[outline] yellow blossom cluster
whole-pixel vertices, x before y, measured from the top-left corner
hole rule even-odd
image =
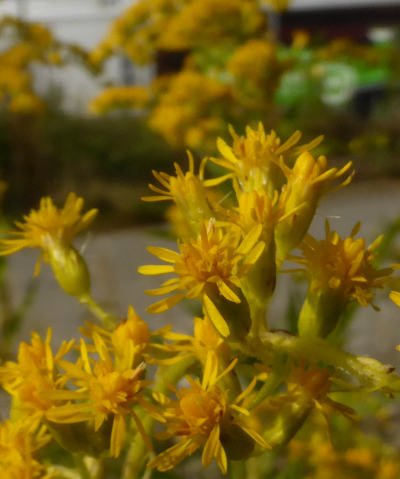
[[[375,438],[359,437],[361,434],[353,434],[346,440],[351,442],[346,448],[341,445],[335,446],[318,427],[308,440],[300,439],[293,440],[289,447],[289,460],[300,464],[307,470],[307,478],[314,479],[345,479],[351,477],[356,477],[362,479],[396,479],[400,472],[400,464],[397,451],[388,445],[383,447]],[[357,441],[354,443],[354,436]]]
[[[111,110],[114,110],[122,108],[129,109],[144,109],[150,101],[149,92],[146,88],[137,86],[131,86],[127,87],[109,87],[102,91],[90,104],[90,111],[96,114],[104,114]]]
[[[37,422],[21,420],[15,421],[6,421],[0,425],[0,469],[3,479],[50,479],[54,477],[51,473],[46,473],[45,467],[36,459],[37,451],[49,442],[51,437],[46,431],[46,426],[39,426]]]
[[[123,52],[134,61],[140,64],[147,63],[155,58],[157,50],[186,50],[205,45],[209,46],[222,41],[236,42],[250,37],[259,32],[265,21],[264,17],[256,0],[156,0],[152,2],[141,0],[132,5],[113,24],[107,36],[93,51],[91,55],[92,62],[97,63],[101,62],[110,55]]]
[[[0,22],[0,35],[5,39],[4,46],[0,48],[0,104],[12,112],[19,113],[39,112],[44,110],[45,104],[35,91],[32,69],[32,65],[37,64],[59,67],[71,58],[75,58],[85,62],[85,53],[79,47],[62,43],[53,37],[49,29],[40,24],[32,23],[11,17],[4,17]]]
[[[173,146],[183,146],[202,151],[213,151],[215,137],[223,134],[226,123],[243,123],[243,118],[267,118],[276,110],[273,104],[274,92],[278,89],[280,78],[289,66],[289,62],[278,55],[276,43],[266,34],[268,27],[267,17],[263,3],[256,0],[189,0],[148,2],[143,0],[137,2],[115,21],[107,37],[91,53],[92,62],[97,65],[110,55],[122,53],[136,63],[157,62],[159,52],[173,52],[182,59],[183,68],[168,75],[161,75],[146,87],[149,100],[147,112],[140,111],[147,117],[150,127],[159,133]],[[110,87],[93,99],[90,108],[93,113],[103,114],[122,107],[135,110],[143,108],[142,96],[146,96],[142,87]]]
[[[169,275],[160,287],[146,291],[147,295],[164,297],[148,307],[148,312],[161,314],[184,300],[198,303],[192,335],[174,331],[170,325],[153,332],[131,305],[124,319],[106,312],[92,297],[90,273],[83,257],[73,246],[74,237],[92,222],[98,210],[83,211],[83,200],[71,192],[61,209],[49,198],[43,198],[38,210],[32,210],[0,244],[2,254],[12,254],[23,248],[38,248],[64,291],[87,307],[99,322],[89,321],[80,329],[81,338],[62,341],[57,352],[52,351],[50,329],[45,340],[33,331],[31,343],[21,342],[16,359],[0,364],[0,385],[12,398],[10,419],[0,425],[0,464],[9,479],[48,479],[52,477],[98,479],[113,461],[122,478],[141,478],[146,468],[169,472],[188,457],[197,455],[205,468],[215,461],[224,475],[247,477],[247,462],[260,465],[270,453],[288,444],[308,420],[314,416],[329,422],[336,413],[353,421],[357,413],[343,400],[346,393],[364,395],[377,390],[392,398],[400,392],[400,377],[392,368],[372,358],[350,354],[331,340],[330,333],[336,330],[350,306],[371,304],[376,288],[385,288],[393,270],[376,266],[378,240],[367,248],[364,239],[356,239],[359,225],[344,240],[326,224],[326,238],[318,241],[307,233],[322,196],[351,182],[351,164],[329,168],[327,159],[314,153],[323,137],[302,144],[300,131],[284,140],[259,124],[256,130],[248,126],[243,136],[231,129],[232,141],[217,140],[218,156],[203,159],[198,169],[190,152],[187,172],[177,163],[174,174],[154,172],[158,185],[149,185],[152,192],[144,201],[172,201],[181,233],[175,250],[159,246],[147,247],[159,263],[141,266],[138,272],[148,276]],[[292,447],[310,470],[309,478],[333,477],[326,464],[332,465],[336,477],[351,477],[342,471],[366,471],[365,478],[395,479],[399,463],[387,455],[375,463],[368,451],[356,447],[338,453],[328,445],[323,456],[322,445],[306,444],[303,451],[296,441]],[[309,289],[297,320],[297,332],[273,331],[268,312],[279,273],[285,260],[297,261],[309,278]],[[207,177],[209,164],[220,167],[217,177]],[[66,458],[61,462],[51,449],[58,448]],[[399,292],[392,292],[391,298],[399,304]],[[223,187],[225,196],[214,192]],[[292,254],[297,247],[301,255]]]
[[[149,120],[150,126],[174,146],[187,145],[194,149],[207,148],[208,142],[223,131],[224,122],[223,118],[232,116],[233,95],[230,86],[191,70],[185,70],[172,77],[168,83],[168,88],[162,93],[156,106],[152,111]]]

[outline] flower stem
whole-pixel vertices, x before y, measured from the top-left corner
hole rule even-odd
[[[385,392],[396,392],[400,391],[400,377],[393,372],[393,368],[383,364],[372,358],[364,356],[356,356],[344,351],[338,347],[321,338],[303,337],[298,337],[279,332],[268,332],[261,335],[262,348],[258,348],[252,353],[260,359],[268,364],[271,360],[271,350],[279,351],[297,359],[311,358],[315,362],[321,361],[337,368],[343,370],[356,377],[362,385],[375,390],[381,390]]]
[[[247,472],[246,461],[242,460],[244,461],[230,461],[229,473],[230,479],[245,479],[247,476]]]
[[[92,479],[92,477],[86,465],[82,454],[75,454],[73,455],[75,463],[80,474],[80,478],[83,479]]]
[[[132,441],[126,457],[125,463],[123,468],[122,479],[134,479],[138,478],[148,454],[148,450],[141,435],[138,432]],[[171,366],[159,368],[155,378],[153,392],[167,393],[169,383],[174,385],[181,379],[196,360],[196,357],[188,357]],[[146,413],[146,415],[139,415],[146,433],[151,437],[151,433],[154,425],[155,420]]]
[[[104,311],[101,307],[93,298],[93,297],[88,294],[81,296],[79,300],[81,304],[85,304],[88,308],[101,322],[105,328],[110,329],[114,328],[115,324],[119,318]]]

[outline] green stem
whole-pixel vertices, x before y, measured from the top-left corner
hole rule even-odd
[[[93,298],[93,297],[88,294],[80,297],[79,300],[81,304],[85,304],[94,315],[100,320],[104,327],[108,329],[112,329],[115,327],[115,323],[119,320],[119,318],[104,311],[101,307]]]
[[[84,461],[83,456],[82,454],[74,454],[73,457],[74,457],[74,461],[80,474],[81,479],[92,479],[91,475]]]
[[[180,361],[172,366],[164,367],[159,367],[155,379],[153,390],[154,392],[167,393],[169,384],[175,385],[181,379],[196,360],[195,356],[191,356]],[[138,478],[148,454],[148,450],[141,435],[137,433],[131,444],[127,454],[122,474],[122,479],[134,479]],[[155,420],[147,414],[139,415],[146,433],[151,437]]]
[[[244,461],[230,461],[229,466],[229,475],[230,479],[245,479],[247,476],[247,472],[246,461],[242,460]]]
[[[323,339],[319,338],[291,336],[285,333],[279,332],[272,333],[268,332],[262,334],[261,339],[263,347],[253,351],[253,355],[255,355],[264,362],[268,364],[271,362],[271,350],[279,351],[288,354],[290,357],[298,359],[310,358],[314,362],[322,362],[326,364],[345,371],[348,373],[357,377],[361,384],[369,388],[386,392],[400,392],[400,377],[393,373],[393,369],[372,358],[364,356],[355,356],[345,351]]]

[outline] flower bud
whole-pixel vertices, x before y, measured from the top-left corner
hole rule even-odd
[[[128,313],[128,317],[117,326],[111,337],[113,345],[118,354],[124,351],[129,341],[133,342],[134,346],[140,349],[145,349],[150,339],[150,331],[147,325],[135,311],[133,307],[129,305]]]
[[[86,264],[83,258],[77,250],[73,247],[60,245],[54,242],[48,249],[48,259],[57,280],[62,289],[71,296],[78,297],[89,294],[90,288],[90,275]]]

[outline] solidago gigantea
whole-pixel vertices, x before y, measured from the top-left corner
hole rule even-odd
[[[270,448],[259,433],[247,425],[246,417],[250,414],[242,404],[255,386],[255,381],[245,390],[231,402],[223,388],[218,387],[218,382],[231,371],[237,361],[235,359],[219,376],[215,367],[205,368],[202,382],[188,378],[189,387],[174,391],[178,399],[172,400],[164,395],[155,395],[156,399],[164,406],[163,417],[166,430],[162,437],[165,438],[177,436],[181,439],[177,444],[163,452],[149,463],[148,467],[155,468],[161,471],[171,470],[187,456],[192,455],[198,448],[203,448],[202,457],[202,463],[206,468],[215,458],[221,471],[226,475],[227,469],[227,453],[224,447],[224,441],[227,448],[232,448],[230,442],[236,439],[229,436],[233,435],[240,439],[243,448],[244,458],[251,453],[254,446],[254,441],[266,449]]]
[[[342,239],[337,232],[331,230],[328,220],[326,221],[325,228],[326,239],[318,241],[310,235],[306,236],[300,247],[303,256],[291,256],[290,259],[304,266],[310,282],[307,297],[299,318],[299,334],[326,335],[334,329],[349,302],[354,301],[365,307],[369,304],[376,308],[373,303],[374,289],[383,288],[392,272],[390,268],[379,269],[375,266],[376,256],[375,251],[382,239],[382,235],[367,247],[363,238],[355,239],[360,227],[360,223],[354,227],[349,237]]]
[[[39,210],[31,210],[29,215],[24,216],[24,222],[15,222],[17,229],[9,232],[11,238],[0,240],[0,255],[8,255],[16,252],[24,248],[38,248],[42,250],[35,271],[35,276],[40,272],[40,259],[50,264],[61,287],[69,294],[73,296],[81,296],[88,293],[90,288],[90,279],[85,262],[80,254],[72,245],[73,238],[90,224],[97,214],[97,209],[92,209],[84,214],[80,213],[84,203],[83,199],[72,193],[68,196],[63,208],[57,208],[49,196],[41,199]]]
[[[179,213],[182,229],[176,250],[152,246],[148,249],[161,263],[138,268],[143,275],[171,275],[160,287],[146,292],[151,296],[164,296],[147,310],[160,314],[183,300],[197,300],[203,311],[194,320],[193,336],[172,331],[170,325],[153,332],[131,305],[125,318],[112,317],[89,294],[89,274],[83,259],[72,246],[73,237],[93,220],[97,210],[82,213],[83,200],[71,193],[63,208],[57,208],[49,198],[43,199],[38,210],[33,210],[1,244],[2,254],[11,254],[25,247],[38,247],[64,290],[86,304],[101,323],[88,321],[80,331],[86,339],[64,341],[56,353],[51,352],[50,331],[44,341],[33,332],[31,344],[21,343],[17,362],[9,361],[0,366],[0,383],[12,398],[11,421],[0,424],[0,464],[8,479],[50,479],[49,474],[59,477],[96,477],[113,462],[124,478],[139,479],[146,466],[166,472],[197,451],[205,467],[215,459],[222,473],[238,474],[234,461],[244,461],[238,467],[243,477],[248,477],[247,458],[261,470],[272,458],[263,456],[263,450],[283,447],[292,439],[315,409],[328,421],[336,411],[352,419],[354,410],[338,402],[333,393],[369,393],[377,390],[391,397],[400,391],[400,378],[393,369],[370,357],[356,356],[341,349],[330,337],[348,303],[373,306],[374,290],[385,286],[392,269],[376,267],[378,240],[367,247],[363,239],[357,239],[358,226],[344,240],[326,224],[325,240],[318,240],[307,234],[321,196],[351,182],[350,163],[340,168],[329,168],[326,157],[314,157],[309,151],[320,143],[321,137],[299,147],[299,131],[285,141],[260,126],[255,130],[248,128],[243,138],[232,131],[233,145],[218,140],[221,157],[212,160],[226,170],[218,178],[206,178],[206,159],[202,161],[197,173],[190,153],[188,172],[176,165],[174,175],[154,173],[161,186],[150,186],[155,195],[145,198],[149,201],[170,200]],[[299,335],[268,329],[267,315],[280,267],[286,258],[299,263],[309,278],[309,290],[298,320]],[[74,468],[52,463],[51,448],[43,448],[43,465],[37,459],[36,451],[52,436],[76,464]],[[397,479],[397,467],[391,463],[373,470],[387,479]],[[213,189],[224,181],[233,185],[228,199]],[[345,459],[353,465],[362,460],[362,451],[355,450]],[[169,440],[164,450],[159,446],[153,451],[154,441]],[[155,422],[160,422],[165,429],[159,434],[155,433]],[[400,305],[398,292],[392,291],[391,298]],[[301,254],[293,256],[292,249],[299,248]]]
[[[50,344],[52,332],[49,328],[45,341],[43,341],[37,333],[32,333],[31,345],[22,341],[19,346],[17,362],[8,361],[0,367],[0,384],[14,399],[13,405],[16,415],[32,419],[43,417],[48,410],[60,402],[51,397],[51,393],[64,387],[66,379],[60,372],[58,368],[59,361],[71,350],[74,344],[74,340],[64,341],[54,356]]]
[[[46,430],[46,426],[40,426],[37,421],[33,422],[22,419],[15,421],[4,421],[0,426],[0,465],[1,477],[4,479],[49,479],[55,476],[46,473],[46,469],[39,461],[37,452],[51,440],[51,436]]]
[[[283,175],[279,165],[281,157],[290,157],[305,151],[309,151],[319,145],[323,139],[322,135],[308,144],[296,147],[301,138],[301,134],[298,130],[289,139],[282,143],[275,131],[265,132],[263,125],[260,122],[256,130],[250,127],[246,127],[246,136],[238,136],[231,126],[230,131],[233,138],[233,145],[229,146],[225,141],[219,138],[217,142],[218,149],[223,158],[210,158],[213,162],[232,172],[242,190],[249,191],[265,189],[272,197],[275,190],[279,189],[283,181]]]
[[[296,160],[292,168],[288,167],[281,157],[280,166],[288,182],[282,188],[280,199],[287,214],[301,207],[298,212],[279,224],[276,229],[277,263],[281,265],[291,251],[299,245],[311,224],[321,197],[329,192],[347,185],[351,182],[354,172],[349,175],[340,184],[332,185],[334,181],[342,178],[352,168],[352,163],[348,162],[343,168],[328,168],[327,159],[323,156],[315,158],[306,150]]]
[[[258,259],[264,248],[264,243],[258,240],[262,229],[257,225],[242,239],[240,231],[236,228],[225,228],[210,221],[202,224],[199,236],[194,240],[187,240],[178,244],[180,253],[163,248],[149,247],[148,251],[170,265],[151,265],[139,267],[140,274],[153,275],[175,273],[178,277],[170,279],[163,283],[160,289],[146,291],[151,295],[175,294],[154,304],[147,309],[152,313],[161,313],[169,309],[184,298],[193,299],[200,298],[208,316],[222,336],[227,337],[230,333],[230,326],[234,325],[232,317],[229,325],[219,308],[225,308],[231,303],[238,305],[245,301],[241,292],[241,279]],[[239,313],[245,304],[238,308]]]
[[[153,174],[163,188],[150,184],[149,187],[158,196],[146,196],[141,199],[148,202],[161,201],[167,201],[172,200],[178,208],[183,221],[190,236],[197,236],[203,222],[214,216],[212,205],[211,205],[207,188],[222,182],[226,178],[218,179],[205,180],[205,170],[207,158],[204,158],[200,164],[199,173],[195,174],[194,158],[188,151],[189,167],[188,171],[184,173],[181,168],[177,163],[174,164],[176,172],[175,176],[162,172],[153,171]]]
[[[133,408],[135,404],[147,404],[143,397],[143,390],[147,383],[142,377],[144,370],[144,363],[135,365],[135,356],[133,344],[129,342],[124,352],[124,356],[117,361],[99,334],[93,333],[94,349],[100,359],[93,361],[89,354],[90,350],[82,338],[80,344],[80,357],[77,363],[72,363],[64,360],[60,361],[60,366],[65,372],[66,379],[78,389],[52,392],[51,396],[55,399],[70,401],[66,404],[55,407],[48,411],[46,417],[51,422],[63,424],[71,424],[89,421],[93,423],[94,432],[98,431],[108,418],[112,418],[112,425],[110,443],[110,455],[118,458],[125,437],[126,429],[126,417],[132,417],[150,449],[151,445],[144,430],[141,422]]]

